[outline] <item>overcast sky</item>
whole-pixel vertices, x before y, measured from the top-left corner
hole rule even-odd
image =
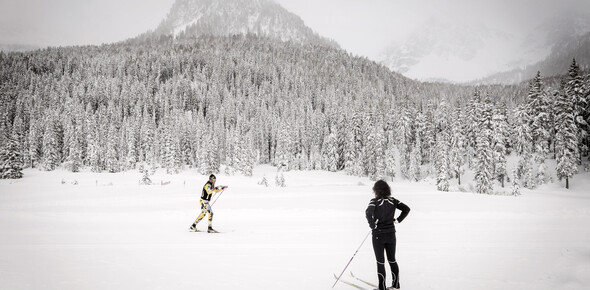
[[[590,0],[492,0],[488,1],[466,0],[275,0],[288,10],[300,16],[306,24],[321,35],[334,39],[345,49],[356,54],[368,56],[374,55],[385,46],[395,40],[403,40],[414,27],[432,15],[460,20],[465,23],[478,23],[515,34],[519,34],[560,11],[567,10],[582,10],[590,13]],[[0,44],[20,44],[46,46],[97,44],[113,42],[126,39],[155,28],[166,15],[174,0],[0,0]]]

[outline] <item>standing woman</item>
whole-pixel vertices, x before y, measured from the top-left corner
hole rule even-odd
[[[399,268],[395,256],[396,246],[395,223],[401,223],[410,211],[409,207],[395,198],[391,197],[391,190],[387,182],[380,180],[374,184],[373,189],[375,196],[370,202],[366,211],[366,218],[372,230],[372,241],[377,263],[379,286],[379,290],[391,289],[386,287],[385,257],[384,253],[385,251],[392,275],[392,289],[400,289],[399,276]],[[395,213],[397,208],[402,211],[396,220]]]

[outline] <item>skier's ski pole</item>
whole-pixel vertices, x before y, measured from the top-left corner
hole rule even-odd
[[[213,206],[217,200],[218,200],[221,195],[225,190],[225,187],[217,196],[213,202],[212,202],[210,206]]]
[[[366,240],[371,232],[373,231],[371,229],[367,234],[358,248],[345,267],[342,272],[338,277],[336,281],[333,285],[332,288],[336,285],[339,280],[356,255]]]

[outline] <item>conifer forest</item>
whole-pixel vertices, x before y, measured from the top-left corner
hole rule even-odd
[[[162,168],[172,175],[188,168],[196,168],[204,174],[221,172],[250,175],[256,164],[270,164],[282,170],[314,170],[343,171],[354,176],[367,176],[374,180],[396,176],[417,181],[429,176],[435,178],[437,190],[448,191],[450,179],[461,179],[466,169],[473,170],[476,193],[491,194],[493,184],[531,188],[551,181],[549,171],[568,184],[578,171],[587,167],[590,142],[590,78],[573,59],[562,76],[546,78],[540,72],[534,79],[515,85],[495,85],[477,86],[419,82],[409,79],[365,58],[354,56],[341,49],[317,44],[300,44],[252,35],[172,38],[168,37],[142,37],[113,44],[51,48],[27,52],[0,53],[0,173],[3,178],[20,178],[24,167],[51,170],[62,168],[75,172],[85,169],[97,172],[144,171]],[[514,171],[506,165],[509,156],[519,159]]]

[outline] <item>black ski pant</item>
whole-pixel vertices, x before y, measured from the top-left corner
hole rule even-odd
[[[395,258],[396,246],[396,239],[395,232],[389,233],[373,234],[373,240],[372,238],[374,252],[376,257],[379,285],[379,290],[386,290],[386,284],[385,253],[391,270],[392,276],[392,284],[393,288],[400,289],[399,278],[399,268]]]

